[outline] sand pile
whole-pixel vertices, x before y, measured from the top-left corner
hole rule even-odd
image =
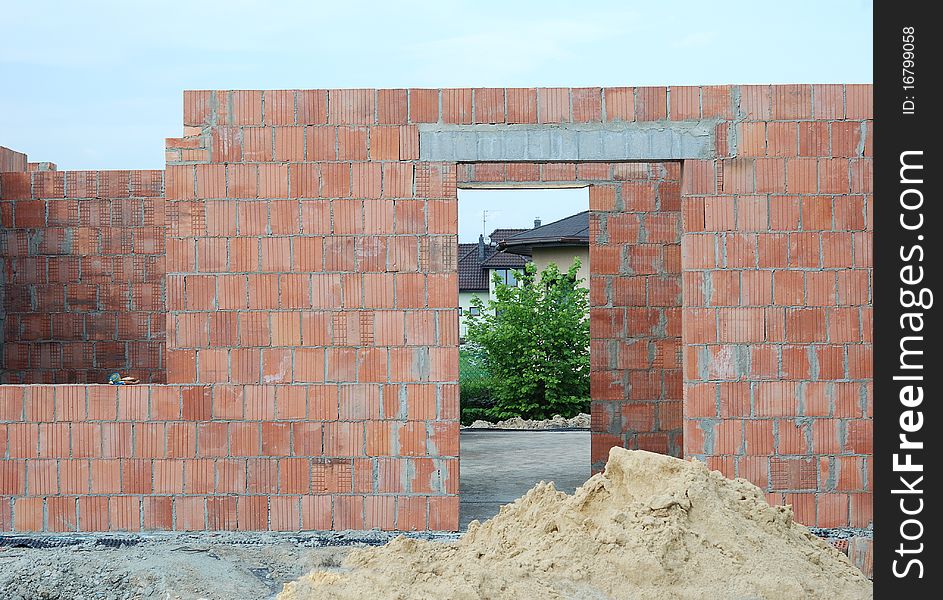
[[[793,521],[790,507],[770,507],[757,487],[743,480],[729,480],[699,464],[650,453],[613,448],[604,473],[596,474],[570,496],[542,482],[483,525],[474,521],[459,542],[446,544],[397,538],[384,547],[353,551],[344,562],[345,572],[313,572],[286,586],[279,599],[418,599],[541,598],[693,599],[802,598],[855,599],[872,597],[872,584],[842,554]]]

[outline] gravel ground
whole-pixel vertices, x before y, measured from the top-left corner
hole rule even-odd
[[[327,569],[337,568],[351,547],[386,543],[394,534],[372,531],[313,535],[295,534],[239,533],[149,534],[135,536],[0,536],[0,598],[12,600],[157,599],[166,600],[227,599],[261,599],[273,597],[286,582],[293,580],[315,567]],[[412,537],[449,540],[457,536],[449,534],[418,534]],[[53,546],[36,548],[27,545]]]

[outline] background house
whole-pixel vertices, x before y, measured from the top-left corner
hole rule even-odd
[[[537,220],[533,229],[523,230],[502,239],[496,247],[505,254],[514,254],[533,261],[539,273],[551,263],[555,263],[561,270],[567,270],[576,256],[582,262],[577,277],[582,280],[581,286],[588,289],[590,273],[589,256],[589,211],[585,211],[542,226]]]
[[[464,339],[466,331],[466,319],[472,309],[471,300],[476,296],[486,303],[489,298],[493,298],[494,291],[493,274],[497,273],[504,283],[516,283],[512,271],[522,269],[528,260],[525,256],[498,251],[498,241],[528,230],[518,229],[496,229],[489,237],[489,243],[485,243],[484,236],[479,236],[479,243],[460,243],[458,255],[459,297],[460,315],[459,319],[460,337]]]
[[[582,279],[581,286],[589,288],[589,212],[585,211],[545,225],[536,219],[532,229],[497,229],[492,232],[487,244],[483,235],[479,237],[479,243],[460,243],[458,257],[460,319],[459,317],[460,337],[464,339],[466,332],[466,319],[472,310],[471,301],[476,295],[484,302],[494,298],[493,274],[498,272],[501,282],[515,284],[513,271],[522,269],[527,262],[533,261],[540,272],[553,262],[563,270],[567,269],[575,256],[581,260],[581,266],[577,276]]]

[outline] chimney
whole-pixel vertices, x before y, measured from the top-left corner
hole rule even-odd
[[[534,221],[534,227],[535,229],[541,226],[541,220],[538,216]]]
[[[485,257],[485,247],[484,238],[483,234],[480,234],[479,239],[478,246],[479,260],[480,262],[484,261]]]

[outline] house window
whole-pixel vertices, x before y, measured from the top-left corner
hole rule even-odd
[[[514,271],[509,269],[499,269],[495,271],[498,275],[501,282],[512,286],[517,286],[517,281],[514,275]]]
[[[469,315],[474,316],[478,316],[480,315],[480,311],[479,307],[473,306],[469,308],[468,313]]]

